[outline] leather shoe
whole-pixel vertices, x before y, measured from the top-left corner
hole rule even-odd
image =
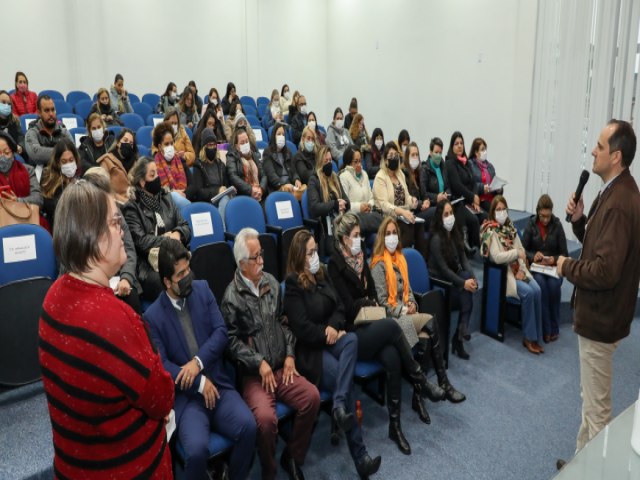
[[[304,480],[304,476],[302,471],[298,465],[296,464],[294,460],[290,455],[287,448],[285,448],[282,453],[280,460],[280,464],[282,468],[288,475],[290,480]]]
[[[524,339],[523,341],[523,345],[529,352],[537,355],[540,353],[538,349],[535,347],[534,342]]]
[[[544,349],[541,345],[536,342],[533,342],[534,347],[538,350],[539,353],[544,353]]]
[[[338,407],[333,410],[333,418],[336,424],[344,433],[348,433],[353,429],[355,422],[354,416],[352,413],[348,413],[344,407]]]
[[[556,467],[559,472],[564,466],[565,466],[567,462],[563,459],[558,459],[556,462]]]
[[[356,464],[356,468],[359,475],[362,480],[365,480],[369,478],[369,476],[374,474],[378,471],[381,464],[381,458],[382,457],[378,456],[372,459],[367,453],[360,462]]]
[[[550,335],[550,342],[554,342],[559,339],[559,334],[554,334]]]
[[[543,335],[543,339],[544,343],[549,343],[551,340],[551,335]]]

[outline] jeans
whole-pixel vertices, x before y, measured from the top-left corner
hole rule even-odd
[[[541,311],[542,307],[541,296],[541,289],[535,280],[531,279],[528,283],[520,280],[516,280],[517,291],[521,304],[522,326],[524,336],[526,340],[537,342],[542,341],[542,324]]]
[[[171,194],[172,199],[176,205],[180,210],[191,203],[188,199],[175,192],[172,191]]]
[[[543,331],[544,335],[557,335],[559,332],[559,323],[558,325],[561,296],[561,287],[563,280],[546,275],[537,273],[533,273],[534,278],[538,284],[541,290],[542,312]]]

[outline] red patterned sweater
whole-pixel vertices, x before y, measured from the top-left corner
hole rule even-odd
[[[39,356],[52,426],[54,450],[54,470],[56,478],[126,479],[135,478],[172,478],[170,454],[167,444],[164,419],[172,407],[174,399],[174,384],[153,347],[141,318],[127,305],[115,297],[111,289],[89,284],[64,274],[52,286],[45,299],[39,328],[40,336]]]

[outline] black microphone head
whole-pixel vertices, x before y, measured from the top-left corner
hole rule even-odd
[[[588,170],[584,169],[581,174],[579,182],[581,184],[586,184],[590,176],[590,174]]]

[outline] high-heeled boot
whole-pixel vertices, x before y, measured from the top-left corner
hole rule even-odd
[[[445,398],[453,403],[460,403],[466,399],[465,395],[455,389],[451,384],[446,373],[438,329],[436,323],[431,322],[427,325],[428,333],[430,334],[432,343],[431,356],[440,386],[445,392]]]
[[[464,360],[469,360],[470,356],[464,349],[463,341],[459,337],[459,332],[460,331],[456,330],[452,339],[452,353],[456,354],[460,358]]]
[[[401,429],[400,416],[400,400],[398,397],[388,400],[389,427],[388,434],[389,438],[395,442],[402,453],[406,455],[411,455],[411,448]]]
[[[420,385],[420,392],[422,396],[427,396],[431,401],[436,402],[444,399],[445,395],[444,390],[437,385],[427,380],[425,375],[429,367],[429,359],[430,357],[429,352],[431,349],[431,338],[420,337],[417,345],[416,362],[420,365],[423,375],[425,378],[424,384]],[[414,382],[414,393],[416,390],[416,385]]]
[[[414,386],[414,389],[412,397],[412,409],[418,413],[420,420],[426,424],[430,424],[431,422],[430,417],[426,408],[422,394],[419,386]]]

